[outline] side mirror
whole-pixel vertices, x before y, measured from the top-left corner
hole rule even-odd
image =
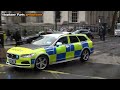
[[[63,44],[61,43],[63,42],[57,42],[56,45],[57,47]]]

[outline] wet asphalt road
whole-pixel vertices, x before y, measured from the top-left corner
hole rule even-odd
[[[0,79],[120,79],[120,65],[118,64],[113,64],[105,63],[101,60],[94,57],[100,56],[104,59],[104,57],[101,56],[102,54],[106,53],[110,55],[114,55],[120,57],[120,49],[118,49],[120,40],[120,37],[113,37],[109,39],[107,39],[103,44],[103,41],[95,41],[95,52],[98,51],[99,51],[98,53],[94,53],[88,62],[82,63],[78,61],[74,61],[60,64],[54,65],[49,66],[46,70],[41,71],[37,71],[30,69],[23,69],[11,67],[7,65],[3,64],[0,64]],[[105,57],[105,60],[110,59],[106,57]],[[98,63],[97,63],[97,59],[100,62]],[[96,62],[94,62],[95,60]]]
[[[49,66],[46,70],[41,71],[37,71],[30,69],[25,69],[15,68],[7,66],[2,66],[0,70],[0,79],[120,79],[120,65],[105,64],[95,63],[85,62],[87,63],[80,63],[79,61],[75,61],[73,62],[69,62],[66,64],[61,64]]]

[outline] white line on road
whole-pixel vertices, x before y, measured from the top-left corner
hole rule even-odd
[[[62,72],[58,71],[48,70],[43,70],[43,71],[51,73],[52,73],[56,74],[54,73],[59,74],[64,74],[71,75],[84,77],[94,79],[107,79],[102,77],[97,77],[89,76],[81,75],[69,73]]]
[[[7,72],[0,72],[0,74],[5,74]]]

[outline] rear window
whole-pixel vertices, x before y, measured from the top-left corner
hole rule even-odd
[[[80,41],[86,41],[88,39],[86,37],[82,36],[76,36],[78,37]]]

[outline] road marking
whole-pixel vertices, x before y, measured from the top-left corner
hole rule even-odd
[[[0,67],[9,66],[9,65],[4,64],[0,64]]]
[[[47,70],[43,70],[43,71],[51,73],[56,79],[60,79],[62,78],[58,75],[61,74],[68,74],[70,73],[59,72],[59,71]]]
[[[59,75],[56,73],[50,73],[57,79],[61,79]]]
[[[0,72],[0,74],[5,74],[7,72]]]
[[[69,73],[61,72],[59,71],[47,70],[43,70],[43,71],[52,73],[59,74],[71,74]]]
[[[97,79],[105,79],[107,78],[100,77],[96,77],[90,76],[80,75],[69,73],[62,72],[58,71],[48,70],[44,70],[42,71],[48,72],[54,74],[64,74],[71,75],[84,77],[88,78]],[[56,76],[54,77],[58,79]]]

